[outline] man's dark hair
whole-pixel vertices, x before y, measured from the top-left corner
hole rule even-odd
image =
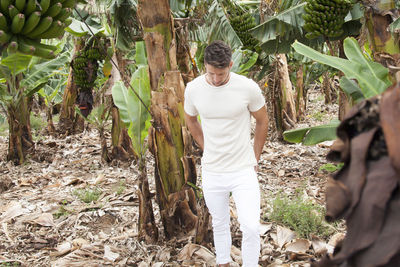
[[[227,44],[222,41],[215,41],[206,47],[204,57],[204,62],[213,66],[217,68],[223,68],[228,67],[231,61],[232,56],[232,52],[230,48]]]

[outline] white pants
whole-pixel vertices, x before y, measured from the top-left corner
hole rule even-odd
[[[225,173],[213,173],[202,170],[202,186],[206,204],[212,217],[213,233],[217,264],[222,264],[231,262],[230,252],[231,248],[230,216],[229,199],[231,191],[237,209],[238,219],[243,236],[242,241],[242,253],[243,267],[257,267],[260,250],[260,233],[259,229],[260,223],[260,191],[256,173],[253,167],[247,169],[235,172]]]

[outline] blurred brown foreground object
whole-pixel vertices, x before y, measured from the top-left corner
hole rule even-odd
[[[326,192],[326,219],[330,221],[341,219],[346,219],[347,234],[341,243],[335,247],[334,255],[326,255],[318,262],[312,264],[313,267],[351,267],[400,266],[400,137],[400,82],[396,83],[382,95],[363,101],[353,108],[341,123],[337,130],[338,137],[327,156],[329,160],[344,162],[343,168],[328,181]]]

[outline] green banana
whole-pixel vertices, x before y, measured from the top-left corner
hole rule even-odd
[[[2,30],[0,30],[0,44],[4,44],[8,42],[11,38],[12,37],[11,34],[9,34]]]
[[[35,28],[34,30],[27,34],[27,37],[34,39],[35,39],[41,34],[44,32],[50,27],[53,20],[52,17],[45,17],[41,19],[39,23]]]
[[[25,7],[24,12],[25,15],[28,16],[33,13],[36,9],[36,0],[28,0]]]
[[[1,13],[0,14],[0,30],[7,31],[8,31],[8,25],[6,17]]]
[[[9,17],[11,20],[18,14],[19,14],[19,12],[17,8],[13,5],[11,5],[8,7],[8,11]]]
[[[18,49],[18,42],[15,40],[14,40],[10,42],[7,48],[7,52],[10,54],[16,53]]]
[[[24,0],[15,0],[15,5],[17,9],[21,12],[23,12],[25,5],[26,1]]]
[[[55,51],[58,49],[57,46],[44,44],[39,41],[34,40],[32,39],[26,38],[22,39],[28,44],[33,46],[37,49],[42,48],[42,49],[46,49],[50,50]]]
[[[31,55],[33,55],[36,49],[35,47],[26,43],[20,38],[18,38],[18,51],[24,54]]]
[[[44,13],[45,16],[49,16],[54,17],[58,15],[62,9],[62,5],[61,3],[57,3],[53,5],[49,7],[49,8],[46,13]]]
[[[3,14],[8,14],[8,8],[11,3],[11,0],[1,0],[0,3],[0,7]]]
[[[69,8],[73,8],[75,6],[76,2],[75,0],[67,0],[62,3],[62,4],[64,8],[68,7]]]
[[[41,16],[40,12],[36,11],[30,15],[26,21],[24,26],[21,32],[21,33],[25,35],[32,31],[35,27],[39,24]]]
[[[71,15],[72,11],[72,9],[70,8],[63,8],[58,15],[54,17],[55,20],[64,21]]]
[[[64,24],[64,28],[68,27],[72,22],[72,20],[73,19],[69,18],[65,20],[63,24]]]
[[[40,2],[40,6],[41,10],[40,10],[42,14],[46,13],[46,12],[50,6],[50,0],[41,0]]]
[[[52,25],[50,26],[48,30],[38,36],[42,39],[49,39],[58,37],[63,34],[64,30],[63,23],[59,21],[53,21]]]
[[[12,21],[11,28],[12,33],[16,34],[21,32],[22,28],[24,27],[25,21],[25,15],[23,14],[19,14],[15,16]]]
[[[33,54],[35,56],[47,59],[54,59],[56,56],[54,52],[55,51],[49,50],[51,49],[46,49],[37,47]]]

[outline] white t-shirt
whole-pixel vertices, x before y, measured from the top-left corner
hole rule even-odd
[[[202,169],[212,172],[228,172],[237,171],[257,164],[254,153],[253,147],[250,141],[251,135],[250,112],[254,112],[265,106],[265,100],[258,85],[253,80],[249,79],[244,76],[231,72],[229,81],[224,85],[216,87],[209,84],[206,80],[204,75],[200,76],[188,83],[185,92],[184,110],[188,115],[195,116],[200,115],[201,124],[204,136],[204,148],[202,160]]]

